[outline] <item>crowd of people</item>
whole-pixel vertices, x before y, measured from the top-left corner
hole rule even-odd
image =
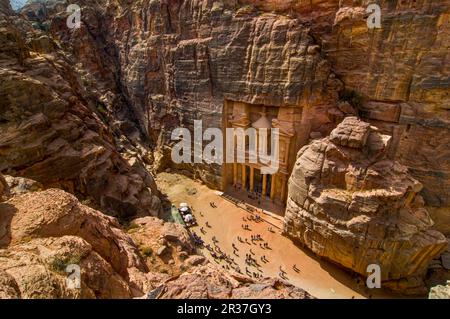
[[[204,243],[203,239],[194,232],[193,231],[192,235],[194,242],[196,246],[203,246],[204,244]]]
[[[262,254],[258,257],[254,250],[254,249],[258,248],[262,250],[270,250],[271,248],[268,242],[263,237],[261,234],[251,234],[247,237],[236,236],[237,242],[232,242],[231,246],[233,253],[232,255],[226,254],[219,244],[221,244],[215,235],[211,237],[212,244],[204,244],[204,240],[200,236],[193,232],[194,240],[197,245],[205,247],[209,252],[212,258],[225,269],[229,270],[233,270],[243,275],[243,273],[238,264],[238,258],[245,256],[245,274],[248,276],[256,279],[264,277],[263,265],[267,264],[271,262],[266,254]],[[249,222],[259,223],[263,221],[259,215],[254,215],[250,214],[243,218],[243,221],[248,223],[240,225],[243,229],[252,232]],[[279,265],[279,276],[281,279],[288,280],[287,272]],[[208,234],[205,228],[213,228],[208,222],[205,222],[205,227],[200,227],[200,232],[204,235]],[[300,269],[294,264],[292,268],[296,273],[300,273]],[[274,232],[273,228],[269,226],[267,231]],[[242,244],[252,246],[248,248],[242,247]],[[211,207],[215,206],[216,209],[218,207],[211,202]]]

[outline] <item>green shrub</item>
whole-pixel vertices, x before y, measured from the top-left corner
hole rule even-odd
[[[345,89],[340,95],[340,99],[349,103],[353,106],[359,109],[363,106],[364,101],[364,97],[357,92],[353,90]]]
[[[152,256],[153,252],[152,248],[147,246],[142,246],[141,248],[140,246],[140,251],[143,256],[148,257]]]
[[[79,264],[81,260],[82,257],[78,255],[74,255],[76,256],[64,257],[66,258],[57,257],[53,259],[50,263],[50,268],[54,271],[58,272],[63,273],[65,272],[68,265],[75,264]]]
[[[132,233],[136,231],[140,226],[137,224],[133,222],[132,222],[128,224],[127,224],[125,228],[128,233]]]

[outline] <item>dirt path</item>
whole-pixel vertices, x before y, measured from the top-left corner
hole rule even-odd
[[[160,173],[157,178],[157,182],[160,189],[174,205],[178,205],[182,202],[187,202],[193,209],[199,225],[191,230],[201,236],[204,241],[214,247],[213,236],[218,240],[217,245],[224,253],[232,257],[244,274],[247,266],[250,273],[254,272],[269,277],[279,277],[281,267],[287,274],[287,281],[307,291],[318,298],[366,298],[370,294],[373,298],[384,297],[395,297],[382,291],[368,290],[362,282],[360,289],[350,274],[333,264],[319,259],[311,253],[296,246],[288,239],[281,235],[280,230],[272,227],[276,232],[269,231],[270,224],[266,222],[243,221],[243,218],[248,218],[251,214],[233,203],[222,198],[221,193],[210,189],[200,183],[178,174]],[[253,258],[255,258],[260,266],[260,271],[245,264],[246,254],[251,254],[250,250],[254,253]],[[207,249],[202,249],[204,255],[213,262],[221,265],[225,268],[228,264],[224,261],[218,263],[211,255]],[[255,241],[252,245],[251,235],[260,234],[264,242]],[[270,249],[261,248],[260,243],[268,242]],[[237,240],[238,236],[245,239],[250,243],[242,243]],[[241,224],[249,224],[251,230],[244,230]],[[238,249],[238,256],[234,255],[233,242]],[[269,262],[264,262],[260,259],[264,254]],[[213,201],[218,207],[214,209],[209,205]],[[295,264],[299,271],[293,270]],[[201,234],[201,227],[206,232]],[[276,225],[276,220],[270,220]],[[207,222],[210,227],[205,226]]]

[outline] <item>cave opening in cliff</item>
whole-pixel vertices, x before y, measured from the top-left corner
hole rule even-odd
[[[278,167],[277,172],[270,174],[264,173],[264,165],[260,163],[253,163],[249,158],[248,148],[249,136],[245,136],[246,154],[245,161],[224,164],[222,170],[222,186],[224,193],[230,196],[253,206],[283,217],[287,198],[288,182],[295,158],[297,147],[295,130],[296,122],[300,120],[300,109],[293,107],[280,107],[226,100],[224,104],[223,121],[223,130],[229,128],[246,130],[253,127],[258,131],[262,129],[270,130],[277,129],[279,148],[277,163]],[[271,143],[266,146],[270,152]]]

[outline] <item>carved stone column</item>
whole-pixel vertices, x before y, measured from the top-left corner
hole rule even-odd
[[[242,164],[242,188],[245,189],[246,187],[246,165],[244,164]]]
[[[263,174],[262,189],[262,194],[264,198],[266,195],[266,191],[267,179],[267,175],[265,174]]]
[[[250,191],[253,192],[254,190],[254,168],[252,167],[250,167]]]
[[[272,175],[271,180],[271,187],[270,196],[271,200],[274,200],[275,196],[276,177],[278,175]]]

